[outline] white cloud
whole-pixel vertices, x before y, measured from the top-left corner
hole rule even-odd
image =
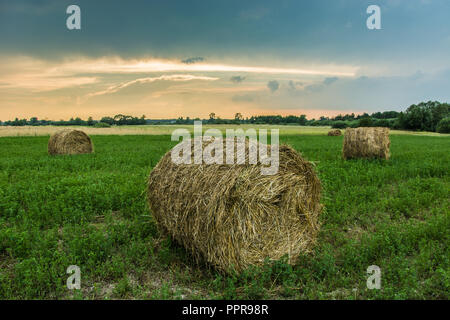
[[[168,81],[181,82],[197,80],[208,81],[214,81],[220,78],[202,76],[198,76],[186,74],[175,74],[173,75],[164,75],[156,77],[152,77],[140,78],[115,85],[113,85],[104,90],[99,91],[92,93],[90,93],[86,96],[89,97],[114,93],[120,90],[128,87],[132,85],[137,84],[149,83],[157,81]]]

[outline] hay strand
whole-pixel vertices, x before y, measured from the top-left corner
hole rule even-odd
[[[320,182],[314,171],[312,164],[306,161],[291,147],[285,145],[279,146],[279,170],[275,175],[261,175],[261,163],[248,164],[248,141],[246,141],[246,164],[173,164],[170,151],[166,153],[150,174],[148,188],[148,198],[149,206],[160,231],[169,235],[188,250],[196,259],[205,261],[220,271],[226,272],[231,270],[240,271],[251,265],[262,265],[265,258],[277,260],[288,254],[288,263],[295,264],[300,253],[308,253],[315,242],[319,226],[318,217],[322,207],[320,203]],[[267,147],[270,155],[270,146],[259,144],[260,147]],[[209,143],[203,141],[203,148]],[[224,139],[224,153],[226,140]]]
[[[48,145],[48,153],[51,155],[67,154],[69,155],[78,154],[93,153],[93,147],[92,142],[89,136],[85,132],[78,130],[66,129],[57,132],[52,135],[49,140]]]
[[[390,140],[389,137],[389,128],[379,127],[362,127],[358,128],[347,128],[345,132],[343,146],[343,159],[362,158],[376,158],[389,159]]]

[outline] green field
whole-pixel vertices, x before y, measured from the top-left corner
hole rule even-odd
[[[184,250],[166,238],[160,237],[146,203],[146,179],[160,158],[174,144],[168,135],[92,135],[96,153],[89,155],[51,157],[47,155],[48,136],[0,138],[1,153],[0,160],[0,299],[183,299],[233,298],[247,299],[450,299],[450,257],[449,246],[450,224],[449,204],[450,186],[450,137],[391,135],[391,157],[389,161],[369,160],[341,160],[342,137],[309,134],[305,135],[282,135],[279,140],[291,145],[314,163],[322,184],[322,227],[314,253],[301,257],[299,266],[292,267],[281,261],[231,276],[221,275],[204,265],[196,265]],[[66,269],[70,264],[81,267],[81,291],[66,289]],[[377,264],[381,269],[381,290],[366,289],[366,268]]]

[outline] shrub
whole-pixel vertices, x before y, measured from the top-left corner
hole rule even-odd
[[[379,127],[390,127],[390,122],[386,119],[378,119],[380,120],[375,120],[373,123],[374,126]]]
[[[450,133],[450,117],[446,117],[441,120],[440,121],[437,126],[436,131],[440,133]]]
[[[94,127],[97,128],[107,128],[111,127],[111,125],[107,123],[103,122],[99,122],[95,124]]]
[[[332,128],[340,129],[344,129],[348,127],[348,124],[346,122],[342,121],[336,121],[332,124]]]
[[[359,120],[359,127],[369,127],[373,126],[373,122],[372,118],[368,117],[366,117]]]

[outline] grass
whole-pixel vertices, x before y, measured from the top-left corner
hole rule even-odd
[[[185,251],[170,240],[159,235],[145,200],[146,181],[149,173],[164,153],[174,144],[167,135],[96,135],[92,137],[95,148],[93,155],[49,157],[46,151],[48,136],[0,138],[2,153],[0,157],[0,298],[5,299],[215,299],[220,298],[237,299],[449,299],[450,286],[449,241],[450,230],[449,197],[450,139],[446,137],[399,135],[391,135],[391,161],[365,160],[342,161],[341,156],[342,138],[315,134],[303,135],[284,134],[279,140],[290,144],[315,164],[322,183],[324,211],[321,217],[322,227],[314,254],[301,257],[301,263],[293,268],[282,260],[233,275],[222,276],[204,265],[196,265]],[[81,269],[81,291],[73,291],[66,289],[66,270],[69,265],[78,265]],[[381,267],[381,290],[366,289],[367,269],[371,264]]]
[[[23,126],[19,127],[7,126],[0,126],[0,137],[13,136],[42,136],[49,135],[59,130],[68,128],[77,129],[81,129],[90,135],[170,135],[175,129],[182,128],[186,128],[193,134],[193,125],[136,125],[132,126],[113,126],[109,128],[82,127],[78,126]],[[332,128],[328,126],[313,127],[311,126],[285,125],[213,125],[203,124],[203,131],[212,128],[218,128],[225,132],[225,129],[241,129],[246,130],[250,128],[263,129],[279,129],[279,135],[319,135],[326,134]],[[442,134],[431,132],[415,132],[399,130],[391,130],[391,134],[395,135],[400,134],[427,136],[450,136],[450,134]]]

